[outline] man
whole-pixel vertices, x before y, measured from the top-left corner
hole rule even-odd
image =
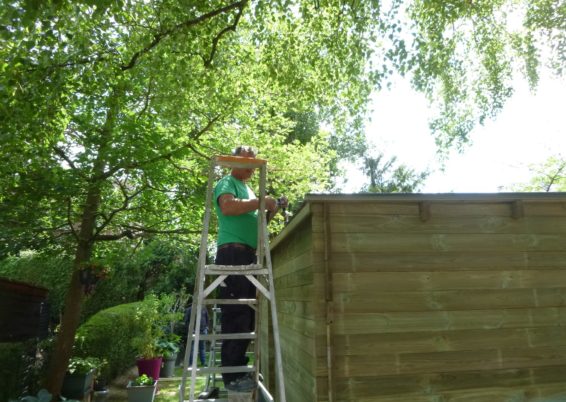
[[[230,174],[222,178],[217,184],[214,192],[215,208],[218,218],[218,230],[217,253],[215,263],[219,265],[247,265],[257,263],[256,254],[258,230],[258,216],[259,202],[252,190],[245,182],[254,174],[254,169],[233,168]],[[222,305],[221,325],[222,333],[245,333],[254,331],[255,321],[255,314],[253,309],[246,305]],[[250,340],[224,340],[222,344],[221,355],[222,366],[240,366],[247,365],[248,360],[246,353]],[[244,276],[228,276],[225,281],[225,286],[220,286],[220,298],[256,298],[256,287]],[[223,379],[226,389],[241,392],[248,392],[256,386],[255,381],[249,376],[244,373],[223,373]],[[287,205],[287,201],[283,196],[278,203],[273,197],[265,196],[265,206],[269,214],[273,216],[281,205],[284,209]],[[239,146],[232,154],[236,156],[255,158],[255,152],[251,147]]]
[[[208,310],[202,305],[201,311],[200,330],[200,334],[208,335],[209,317]],[[199,339],[198,351],[198,355],[202,366],[206,365],[205,341]],[[187,330],[185,334],[188,330],[192,308],[192,304],[186,308],[184,316],[184,323]],[[192,365],[194,349],[194,342],[191,342],[191,350],[189,360],[189,365]]]

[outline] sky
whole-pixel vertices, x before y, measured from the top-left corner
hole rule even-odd
[[[517,81],[515,93],[495,119],[475,128],[470,135],[471,142],[462,153],[452,152],[445,164],[442,172],[434,140],[427,123],[433,115],[424,96],[413,91],[407,81],[397,80],[391,90],[384,90],[373,97],[371,119],[366,128],[366,135],[370,143],[387,158],[396,156],[398,164],[404,164],[418,171],[428,169],[432,172],[420,190],[424,193],[445,193],[449,192],[468,193],[508,191],[513,184],[527,182],[531,176],[529,165],[541,163],[550,156],[560,154],[566,157],[566,78],[553,78],[548,74],[542,76],[535,94],[528,89],[526,81]],[[351,179],[343,187],[343,192],[358,192],[365,179],[362,173],[350,167],[347,175]]]

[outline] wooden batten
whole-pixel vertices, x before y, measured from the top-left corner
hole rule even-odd
[[[323,208],[324,229],[323,233],[324,243],[325,294],[326,310],[326,314],[325,318],[326,324],[326,355],[328,386],[328,402],[332,402],[335,400],[334,373],[334,367],[335,363],[334,354],[333,328],[334,316],[333,283],[333,277],[329,262],[331,255],[331,233],[329,212],[326,204],[323,204]]]
[[[426,202],[422,201],[424,202],[419,202],[419,210],[420,220],[423,222],[430,220],[431,216],[431,206],[430,202]]]
[[[519,219],[524,217],[524,210],[523,203],[520,199],[515,201],[511,202],[511,215],[513,219]]]
[[[284,368],[289,398],[295,402],[365,401],[391,402],[395,401],[428,402],[443,400],[489,402],[517,399],[566,400],[566,193],[503,193],[499,194],[446,194],[308,195],[302,208],[271,244],[279,310]]]

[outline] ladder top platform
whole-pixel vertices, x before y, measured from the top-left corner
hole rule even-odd
[[[263,159],[254,158],[238,156],[219,155],[214,157],[214,159],[217,165],[233,168],[257,168],[263,166],[267,164],[267,160]]]

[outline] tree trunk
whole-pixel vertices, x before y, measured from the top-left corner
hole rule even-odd
[[[79,271],[83,263],[88,262],[93,252],[97,213],[100,207],[102,186],[104,181],[103,175],[106,163],[106,152],[108,145],[111,141],[115,122],[115,117],[118,113],[121,88],[114,88],[112,95],[108,99],[108,108],[104,125],[99,138],[97,156],[93,166],[91,179],[87,181],[88,190],[83,211],[74,262],[74,269],[65,301],[60,331],[56,339],[45,384],[48,391],[55,396],[59,396],[72,351],[75,335],[79,325],[82,305],[84,297],[82,286],[79,279]]]
[[[80,233],[74,263],[74,268],[65,301],[60,331],[56,338],[55,344],[53,349],[46,381],[46,388],[52,395],[59,396],[72,351],[75,335],[80,322],[81,309],[84,297],[82,286],[79,279],[79,271],[82,264],[90,259],[93,248],[93,238],[96,215],[100,202],[100,186],[93,186],[89,191],[83,215]]]

